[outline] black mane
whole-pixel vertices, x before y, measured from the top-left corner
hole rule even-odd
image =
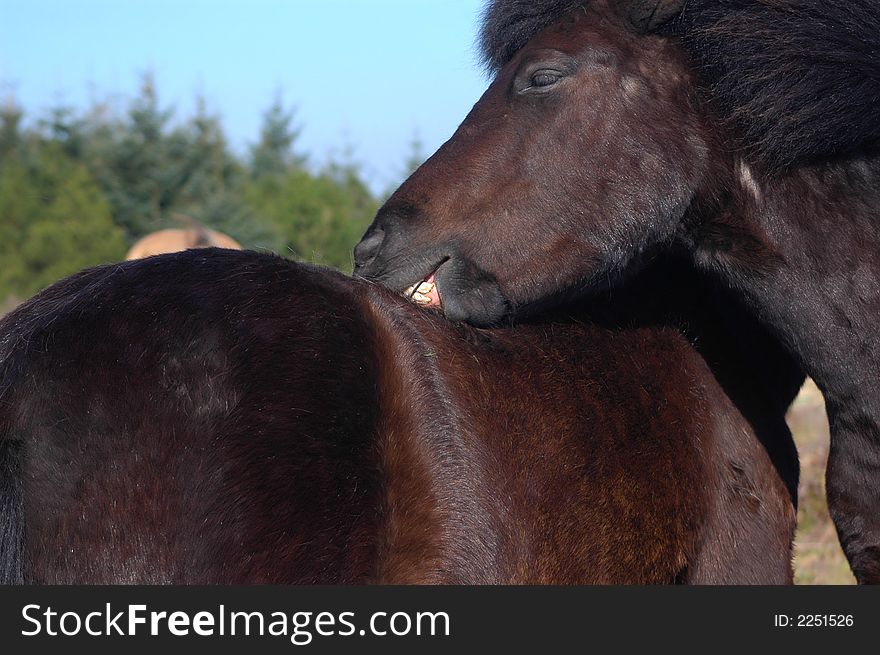
[[[880,143],[880,3],[872,0],[687,0],[679,16],[663,29],[678,40],[688,52],[708,101],[724,121],[731,125],[739,146],[753,159],[775,169],[875,149]],[[490,0],[484,12],[480,42],[482,59],[490,71],[497,71],[537,32],[578,7],[590,4],[581,0]]]
[[[583,0],[488,0],[482,15],[482,24],[479,40],[480,56],[487,70],[494,73],[503,66],[536,34],[563,16],[586,4]]]

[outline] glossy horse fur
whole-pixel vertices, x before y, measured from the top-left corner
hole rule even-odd
[[[599,300],[591,311],[488,331],[451,323],[379,286],[267,255],[211,249],[162,256],[84,271],[42,292],[0,321],[0,550],[4,580],[46,583],[789,583],[797,463],[782,416],[802,377],[766,337],[747,323],[737,328],[744,350],[732,348],[702,291],[678,298],[677,319],[660,307],[653,275],[621,292],[613,305]],[[770,376],[789,371],[783,385],[739,384],[760,372]],[[695,307],[710,321],[686,320]]]
[[[764,323],[816,381],[825,396],[833,435],[827,478],[829,506],[851,566],[860,582],[880,582],[880,303],[880,8],[871,0],[834,3],[817,0],[535,0],[493,0],[487,7],[482,35],[483,57],[495,78],[454,136],[390,198],[356,250],[356,273],[400,290],[436,270],[437,289],[448,317],[491,326],[507,316],[533,314],[559,302],[614,287],[661,252],[681,252]]]

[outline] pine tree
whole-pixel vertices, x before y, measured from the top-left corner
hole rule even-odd
[[[122,227],[130,242],[162,226],[165,211],[184,180],[180,167],[180,157],[186,146],[179,137],[165,135],[165,131],[172,114],[171,110],[160,108],[152,75],[146,74],[143,78],[139,97],[132,103],[126,120],[110,122],[95,128],[100,137],[94,140],[87,155],[89,166],[98,180],[111,206],[115,222]]]
[[[59,279],[88,266],[119,260],[125,255],[125,245],[122,230],[113,223],[110,209],[93,177],[83,165],[74,161],[65,153],[61,144],[49,141],[32,144],[32,152],[6,159],[0,169],[0,214],[4,219],[0,225],[0,304],[10,297],[22,299]]]
[[[352,160],[341,162],[332,162],[317,176],[305,170],[293,168],[286,176],[265,177],[254,182],[248,189],[247,199],[255,214],[270,218],[283,239],[283,254],[304,261],[332,266],[348,272],[352,267],[351,251],[372,219],[379,204],[360,177],[358,165]]]
[[[300,134],[301,130],[293,124],[295,112],[284,108],[279,94],[269,109],[264,113],[259,142],[251,148],[250,172],[254,178],[285,174],[292,168],[304,168],[307,162],[305,157],[295,153],[293,147]]]
[[[0,109],[0,163],[11,155],[20,147],[22,138],[21,133],[21,121],[23,113],[14,100],[8,99]]]
[[[193,118],[172,125],[173,110],[160,105],[153,78],[146,74],[140,92],[120,118],[98,103],[82,114],[60,106],[33,127],[22,127],[22,112],[13,101],[0,109],[0,302],[10,296],[21,298],[83,267],[122,258],[127,244],[149,231],[177,224],[175,217],[186,217],[227,233],[246,246],[275,250],[285,255],[351,270],[351,250],[376,212],[378,202],[363,180],[362,169],[351,148],[319,171],[310,170],[305,157],[294,150],[300,129],[294,126],[294,114],[277,99],[266,112],[261,137],[244,161],[231,152],[219,120],[200,98]]]
[[[65,106],[60,106],[50,110],[49,118],[39,122],[39,126],[49,139],[60,145],[66,155],[75,160],[82,160],[85,156],[86,137],[84,120],[76,116],[73,109]]]
[[[417,131],[414,132],[409,145],[409,151],[404,163],[402,179],[406,179],[417,169],[424,163],[427,157],[424,152],[424,143]]]

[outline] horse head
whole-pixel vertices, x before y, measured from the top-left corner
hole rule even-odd
[[[522,16],[503,12],[516,2],[490,4],[483,39],[484,58],[496,73],[493,81],[453,136],[389,198],[355,251],[356,273],[401,291],[421,284],[420,302],[441,305],[449,318],[483,325],[495,323],[512,311],[522,311],[558,294],[566,294],[601,282],[675,234],[710,168],[710,138],[695,98],[689,65],[683,50],[660,32],[681,3],[636,2],[609,4],[603,0],[589,3],[555,2],[566,12],[521,45],[517,40],[536,26],[524,26]]]

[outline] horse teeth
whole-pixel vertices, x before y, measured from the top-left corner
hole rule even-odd
[[[435,290],[436,283],[432,282],[428,282],[424,280],[412,285],[405,290],[402,295],[412,301],[418,304],[427,305],[431,304],[430,294]]]

